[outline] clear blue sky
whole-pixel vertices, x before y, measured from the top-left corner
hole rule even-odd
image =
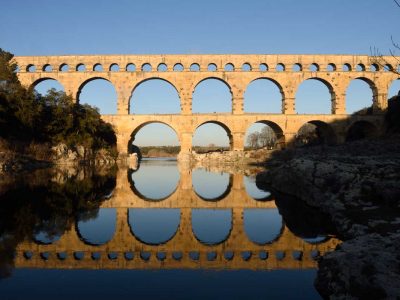
[[[7,1],[1,0],[0,19],[0,47],[17,55],[103,54],[231,53],[312,54],[370,54],[370,46],[376,46],[386,54],[391,46],[390,36],[400,42],[399,22],[400,10],[392,0],[309,0],[305,1],[283,0],[276,1],[262,0],[234,1],[216,0],[191,1],[177,0],[170,1],[98,0],[94,1],[62,0],[55,1],[45,0],[19,0]],[[163,111],[162,104],[169,101],[175,103],[171,106],[177,108],[176,97],[166,85],[155,88],[155,83],[149,87],[144,86],[133,97],[138,113],[159,109]],[[326,90],[314,82],[306,82],[300,88],[296,96],[302,100],[297,102],[298,112],[313,112],[309,109],[318,109],[322,112],[328,110]],[[279,105],[275,88],[266,82],[254,84],[246,94],[259,99],[253,103],[244,103],[247,111],[265,109],[273,111]],[[225,111],[224,86],[210,83],[208,88],[196,92],[200,102],[192,106],[200,111]],[[81,101],[96,105],[105,113],[115,111],[111,100],[115,92],[105,84],[96,83],[82,92]],[[353,82],[348,92],[349,99],[355,98],[355,103],[351,110],[370,104],[370,90],[363,83]],[[212,129],[198,139],[207,144],[206,138],[219,139]],[[149,136],[157,136],[152,132],[146,133],[144,127],[142,144],[158,143],[145,139]],[[152,108],[146,99],[156,99],[160,103]],[[398,81],[391,91],[392,95],[400,89]],[[43,90],[52,85],[44,85]],[[216,106],[216,98],[221,105]],[[265,107],[266,98],[269,106]]]

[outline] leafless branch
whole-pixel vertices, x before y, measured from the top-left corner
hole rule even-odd
[[[389,52],[392,57],[396,63],[394,64],[390,64],[381,53],[377,47],[370,48],[372,58],[371,61],[376,64],[382,68],[386,68],[389,65],[393,67],[388,71],[390,71],[396,74],[400,75],[400,71],[398,67],[400,60],[399,56],[396,56],[396,50],[400,50],[400,44],[394,41],[393,36],[391,36],[391,40],[393,48],[389,49]],[[400,7],[400,0],[393,0],[398,7]]]

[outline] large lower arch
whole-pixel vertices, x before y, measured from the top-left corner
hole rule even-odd
[[[284,93],[281,85],[276,81],[270,78],[262,77],[263,78],[258,78],[250,82],[245,91],[244,96],[244,112],[271,113],[282,113],[283,107]]]
[[[232,230],[232,209],[192,209],[191,220],[192,218],[192,230],[196,239],[202,243],[208,245],[217,245],[222,243],[226,241],[229,237]]]
[[[214,77],[210,77],[203,79],[196,84],[192,93],[192,113],[211,113],[232,112],[232,95],[231,88],[228,83],[220,78]]]
[[[231,131],[229,127],[223,123],[215,120],[211,120],[199,124],[193,134],[192,144],[195,151],[199,152],[199,147],[206,147],[210,148],[210,151],[221,150],[228,148],[230,150],[232,150],[233,143],[233,139]]]
[[[285,147],[285,137],[282,129],[279,125],[274,122],[267,120],[261,120],[254,123],[247,129],[245,137],[245,142],[246,146],[253,149],[262,148],[266,147],[270,149],[277,148],[279,149]]]
[[[128,109],[130,114],[178,114],[181,112],[180,97],[177,88],[168,80],[161,78],[148,78],[136,84],[132,91],[129,103],[129,107]]]
[[[305,80],[299,86],[297,90],[296,95],[295,104],[297,113],[302,114],[330,114],[334,112],[335,102],[335,95],[334,90],[331,84],[325,80],[317,77],[313,77]]]
[[[78,90],[76,98],[78,102],[82,104],[85,103],[98,108],[100,114],[117,114],[117,93],[113,83],[106,79],[102,77],[94,77],[87,80],[81,84]]]
[[[363,77],[358,77],[351,80],[346,90],[346,112],[349,114],[368,114],[372,113],[371,107],[377,100],[377,96],[378,92],[376,87],[373,81],[367,78]]]
[[[63,91],[64,93],[65,89],[64,86],[57,80],[53,78],[49,77],[45,77],[37,80],[31,85],[31,88],[35,90],[35,91],[43,96],[47,94],[49,90],[53,89],[57,91]]]
[[[362,121],[357,121],[351,124],[348,129],[347,132],[346,137],[346,141],[352,141],[364,139],[369,138],[373,138],[377,136],[378,136],[378,128],[372,123],[367,121],[361,120]]]
[[[116,227],[116,208],[101,208],[97,211],[91,212],[86,212],[78,217],[77,224],[76,228],[78,235],[83,242],[90,245],[102,245],[106,243],[111,240],[114,235]]]
[[[128,211],[128,222],[132,233],[135,238],[141,242],[148,245],[158,245],[165,244],[173,238],[178,230],[180,223],[180,209],[164,209],[134,208],[136,209],[130,208]]]
[[[314,145],[326,144],[328,145],[337,144],[337,137],[335,132],[332,127],[328,124],[322,121],[316,120],[311,120],[302,126],[298,131],[296,137],[295,142],[297,146]]]
[[[128,152],[129,154],[134,153],[138,153],[139,156],[141,156],[140,147],[145,146],[179,146],[180,142],[178,132],[176,128],[172,125],[165,122],[157,121],[149,121],[143,123],[139,125],[132,131],[130,139],[127,146]]]

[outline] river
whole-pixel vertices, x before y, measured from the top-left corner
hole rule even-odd
[[[318,257],[335,248],[339,240],[318,230],[305,230],[297,228],[296,222],[287,218],[271,193],[258,189],[255,183],[255,176],[261,169],[253,168],[207,167],[183,165],[168,159],[146,159],[135,170],[121,168],[110,173],[97,174],[85,170],[73,174],[38,172],[28,180],[15,180],[1,186],[0,195],[0,289],[1,299],[69,299],[73,298],[106,299],[112,298],[191,299],[320,299],[313,285],[316,274]]]

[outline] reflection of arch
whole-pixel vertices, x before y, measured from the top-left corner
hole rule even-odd
[[[160,198],[151,198],[144,195],[136,188],[134,180],[132,178],[132,174],[138,172],[139,170],[139,168],[135,170],[131,169],[129,169],[127,173],[128,179],[129,184],[132,191],[136,196],[145,201],[156,202],[162,201],[167,199],[173,195],[174,194],[175,194],[179,187],[179,179],[173,191],[164,197]]]
[[[315,145],[316,144],[327,144],[329,145],[337,143],[337,137],[332,127],[328,124],[322,121],[316,120],[311,120],[299,128],[296,138],[296,142],[302,145],[311,144]],[[315,126],[314,132],[310,132],[305,136],[299,132],[308,124],[311,124]]]
[[[313,238],[303,238],[303,240],[307,243],[314,245],[316,245],[320,244],[325,243],[331,239],[331,236],[325,235],[327,236],[317,236]]]
[[[279,240],[283,233],[285,228],[283,219],[279,213],[278,209],[261,209],[258,208],[254,209],[245,209],[243,213],[243,228],[246,235],[250,241],[256,244],[261,245],[271,244]],[[260,214],[260,213],[264,214],[267,213],[267,218],[264,217],[264,225],[269,227],[264,229],[267,230],[273,226],[270,225],[278,225],[276,224],[270,223],[274,221],[271,216],[271,214],[274,214],[280,218],[278,227],[274,229],[278,232],[274,232],[267,239],[264,234],[262,242],[257,235],[259,234],[252,232],[255,230],[263,230],[258,227],[262,224],[255,224],[254,222],[260,221],[259,215],[257,219],[253,216],[249,218],[246,215],[251,214]],[[249,219],[254,223],[248,223]]]
[[[264,202],[274,200],[274,198],[271,192],[258,188],[256,184],[255,179],[251,180],[251,176],[243,176],[243,182],[245,190],[248,196],[255,200],[256,201]],[[255,189],[256,193],[260,193],[262,195],[257,196],[252,193],[253,189]]]
[[[117,217],[116,208],[101,208],[92,211],[88,211],[84,212],[82,216],[77,218],[75,227],[78,236],[81,241],[86,244],[91,245],[97,246],[105,244],[111,240],[115,234],[117,221],[116,222]],[[104,223],[107,218],[107,214],[111,214],[113,226],[104,226],[104,229],[108,229],[113,228],[103,240],[99,241],[95,241],[88,237],[82,232],[86,230],[81,227],[86,225],[84,223],[89,223],[85,226],[96,228],[96,233],[99,232],[103,234],[105,230],[98,230],[98,223]],[[107,222],[106,223],[107,225],[111,225]],[[106,215],[101,215],[104,213]],[[83,224],[79,223],[83,222]]]
[[[368,138],[372,138],[377,136],[378,134],[378,130],[376,126],[370,122],[362,120],[361,121],[357,121],[351,124],[347,130],[346,137],[346,141],[353,141]]]
[[[193,137],[196,133],[196,130],[203,125],[208,124],[213,124],[218,125],[224,129],[228,137],[230,146],[230,150],[232,149],[233,143],[233,137],[230,128],[225,124],[219,121],[213,120],[208,121],[204,122],[197,126],[193,133]]]
[[[173,88],[173,89],[176,93],[175,97],[178,99],[179,106],[180,108],[181,101],[178,89],[177,88],[172,82],[164,78],[156,77],[149,77],[151,78],[147,78],[137,83],[132,89],[128,104],[128,111],[131,115],[132,114],[131,109],[131,103],[133,99],[135,91],[137,90],[137,88],[141,86],[147,82],[152,81],[154,82],[159,81],[163,82],[168,84],[168,86]]]
[[[194,181],[192,178],[192,183],[193,191],[199,198],[205,201],[214,202],[220,201],[221,200],[227,197],[230,193],[232,188],[233,182],[233,174],[229,173],[229,178],[227,187],[223,193],[216,197],[210,198],[205,197],[201,195],[202,194],[197,191],[196,190]],[[193,171],[192,175],[193,177],[193,173],[194,173]]]
[[[246,131],[247,132],[252,125],[258,123],[260,123],[269,126],[274,132],[276,137],[276,141],[275,145],[277,148],[281,148],[285,146],[285,137],[282,129],[279,125],[272,121],[266,120],[259,120],[249,126]]]
[[[193,234],[197,241],[203,244],[208,245],[218,245],[222,244],[229,239],[233,228],[233,216],[232,209],[216,209],[218,210],[210,209],[192,209],[191,214],[192,226],[192,230]],[[218,237],[218,240],[211,241],[207,241],[205,237],[211,237],[208,235],[216,235],[218,231],[214,230],[222,227],[220,223],[217,227],[215,222],[221,222],[221,214],[228,213],[230,214],[229,218],[230,220],[229,227],[223,231],[223,237]],[[203,234],[200,230],[203,230],[207,233]],[[206,218],[206,220],[203,219]]]
[[[59,232],[53,233],[52,231],[51,235],[48,235],[45,231],[41,231],[37,233],[32,237],[33,242],[39,245],[50,245],[57,242],[61,237],[63,234],[63,232]]]
[[[132,209],[128,209],[128,222],[131,233],[137,240],[144,244],[149,245],[161,245],[167,243],[174,238],[179,229],[180,225],[181,215],[180,209],[138,209],[134,209],[130,208]],[[144,230],[151,229],[155,230],[158,235],[164,232],[164,237],[156,241],[150,239],[146,239]],[[152,222],[151,226],[140,226],[141,222],[152,221],[160,221],[160,220],[164,221],[162,224],[155,224]],[[166,224],[164,219],[162,218],[172,212],[174,215],[168,219],[167,218],[167,222],[172,222],[172,228],[168,228],[170,224]],[[136,213],[136,219],[142,219],[137,223],[135,223],[136,220],[134,214]],[[156,212],[156,216],[152,215]],[[144,214],[144,216],[140,216],[140,214]]]

